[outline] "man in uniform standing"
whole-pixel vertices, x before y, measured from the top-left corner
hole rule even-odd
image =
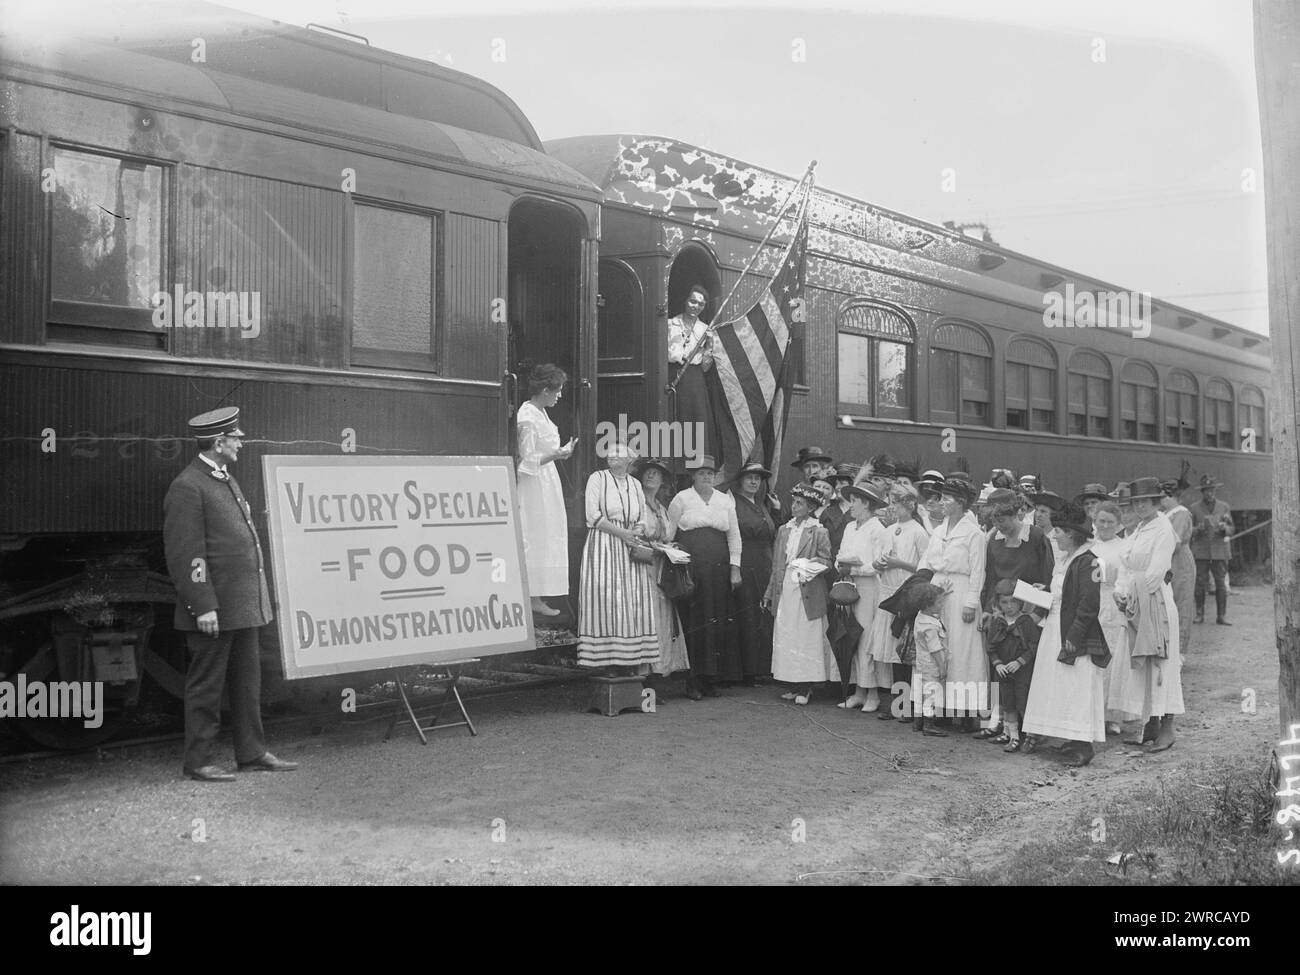
[[[1230,553],[1228,540],[1234,529],[1229,506],[1225,502],[1216,499],[1216,489],[1220,484],[1209,475],[1203,475],[1200,479],[1201,499],[1191,505],[1189,509],[1193,519],[1193,527],[1191,548],[1196,567],[1194,595],[1196,617],[1194,623],[1204,623],[1204,606],[1209,575],[1213,574],[1216,588],[1215,592],[1217,613],[1216,624],[1228,626],[1232,625],[1226,620],[1227,591],[1226,574]]]
[[[190,432],[197,439],[200,453],[173,481],[164,499],[164,539],[167,568],[179,595],[174,621],[175,628],[187,634],[189,657],[185,691],[185,775],[200,781],[233,781],[235,776],[212,761],[213,744],[219,729],[221,692],[229,672],[236,761],[241,771],[289,771],[297,768],[297,763],[280,760],[267,751],[260,713],[260,675],[259,628],[274,618],[260,545],[248,504],[226,465],[236,462],[244,434],[239,428],[239,408],[227,406],[190,419]]]

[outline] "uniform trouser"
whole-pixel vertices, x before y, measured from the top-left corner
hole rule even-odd
[[[1196,575],[1194,589],[1194,599],[1197,617],[1203,616],[1205,600],[1209,577],[1212,573],[1215,581],[1215,592],[1217,617],[1221,619],[1226,617],[1227,593],[1226,577],[1227,561],[1220,559],[1195,559]]]
[[[229,674],[229,697],[232,711],[236,762],[253,762],[267,752],[260,711],[260,651],[257,627],[232,631],[224,631],[213,637],[194,632],[188,633],[189,660],[185,691],[185,746],[184,769],[193,770],[212,763],[213,744],[220,728],[220,706],[223,686]]]

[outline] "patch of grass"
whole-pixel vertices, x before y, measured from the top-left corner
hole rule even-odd
[[[1022,847],[1002,865],[978,872],[973,878],[977,883],[1027,885],[1300,885],[1300,868],[1278,865],[1277,852],[1297,845],[1285,839],[1285,832],[1274,824],[1276,804],[1268,762],[1254,769],[1226,760],[1192,765],[1162,777],[1150,786],[1079,814],[1071,827]]]

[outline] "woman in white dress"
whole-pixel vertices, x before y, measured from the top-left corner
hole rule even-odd
[[[791,520],[780,527],[774,545],[773,568],[762,606],[775,616],[772,664],[774,680],[798,686],[781,697],[806,706],[811,696],[811,686],[828,680],[832,677],[833,659],[826,636],[827,588],[820,578],[808,575],[794,563],[796,559],[805,559],[830,567],[830,533],[811,515],[821,503],[821,494],[810,484],[799,483],[791,491]]]
[[[845,526],[836,563],[842,571],[847,570],[859,593],[859,598],[853,607],[856,620],[862,629],[852,667],[850,678],[856,686],[853,695],[837,706],[847,710],[877,711],[880,706],[879,688],[892,688],[893,680],[892,666],[874,661],[870,655],[870,640],[880,599],[880,578],[874,562],[888,551],[887,529],[875,514],[889,503],[869,487],[855,485],[842,488],[841,493],[849,502],[852,519]]]
[[[1158,511],[1162,492],[1157,478],[1145,477],[1131,482],[1131,504],[1138,523],[1129,535],[1129,547],[1124,563],[1128,578],[1121,605],[1127,617],[1131,668],[1141,694],[1144,728],[1140,739],[1128,743],[1142,745],[1154,741],[1151,751],[1164,751],[1175,743],[1174,716],[1184,713],[1181,679],[1181,649],[1179,641],[1179,618],[1172,587],[1164,581],[1172,566],[1178,538],[1168,519]]]
[[[649,575],[657,595],[656,606],[656,623],[659,639],[659,659],[651,668],[653,673],[664,676],[689,669],[689,660],[684,633],[675,607],[657,584],[666,557],[661,552],[655,552],[653,564],[639,564],[639,568]],[[648,459],[636,462],[635,469],[641,483],[647,508],[645,539],[651,542],[666,542],[672,533],[667,506],[661,503],[660,493],[671,472],[667,466],[658,460]]]
[[[980,596],[984,582],[988,540],[969,508],[977,492],[968,474],[959,471],[948,475],[940,489],[944,502],[944,519],[935,525],[919,567],[933,571],[932,584],[948,590],[950,596],[943,602],[949,657],[945,695],[945,714],[962,719],[966,731],[979,732],[979,713],[990,714],[989,665],[978,623],[980,615]]]
[[[1090,539],[1091,526],[1082,507],[1071,502],[1052,514],[1053,533],[1062,558],[1055,563],[1051,586],[1052,603],[1039,643],[1022,731],[1031,736],[1021,750],[1034,751],[1040,737],[1062,738],[1067,742],[1061,756],[1069,765],[1086,765],[1094,756],[1094,742],[1105,742],[1105,668],[1112,659],[1099,620],[1101,576]]]
[[[1126,620],[1114,597],[1116,591],[1124,591],[1127,584],[1127,574],[1123,563],[1129,542],[1117,536],[1122,521],[1120,509],[1114,502],[1107,501],[1094,508],[1092,518],[1095,534],[1092,549],[1102,563],[1101,602],[1099,616],[1105,638],[1112,654],[1112,661],[1107,669],[1105,707],[1108,734],[1121,734],[1121,722],[1138,720],[1142,709],[1142,692],[1134,677],[1130,662]]]
[[[573,453],[575,439],[561,445],[559,430],[545,412],[559,401],[567,376],[559,367],[548,363],[535,366],[529,378],[529,398],[517,411],[517,433],[518,449],[517,484],[526,568],[533,613],[540,617],[556,617],[561,613],[544,602],[543,596],[566,596],[569,591],[569,570],[567,536],[567,515],[556,461],[568,459]]]
[[[913,487],[897,484],[888,489],[889,505],[878,513],[882,523],[881,542],[873,565],[879,578],[877,608],[872,618],[872,625],[866,636],[866,653],[879,680],[886,674],[892,674],[896,666],[904,666],[899,653],[899,638],[892,633],[894,614],[878,607],[880,603],[894,595],[911,574],[916,571],[930,539],[916,515],[919,495]],[[870,705],[864,704],[862,709],[867,710]]]

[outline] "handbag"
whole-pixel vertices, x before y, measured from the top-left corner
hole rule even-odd
[[[829,600],[836,605],[845,607],[852,606],[858,602],[860,598],[859,590],[847,573],[845,573],[831,585],[828,596]]]
[[[667,598],[671,600],[687,599],[694,595],[696,588],[695,581],[691,573],[689,564],[676,564],[666,559],[660,575],[659,586]]]

